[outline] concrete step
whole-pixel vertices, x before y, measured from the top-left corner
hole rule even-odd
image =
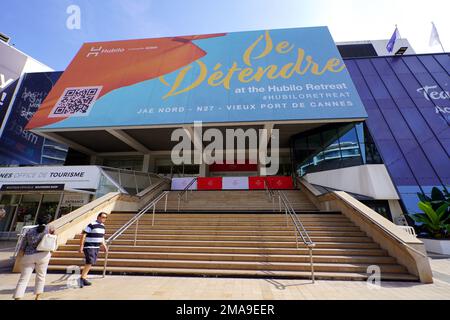
[[[301,263],[309,263],[310,257],[308,253],[304,254],[287,255],[275,254],[240,254],[206,253],[170,253],[148,252],[118,252],[113,249],[109,254],[109,259],[167,260],[185,260],[208,261],[242,261],[265,262],[278,262]],[[385,264],[396,264],[396,259],[386,256],[348,256],[340,255],[336,256],[324,255],[317,255],[313,254],[313,259],[314,263],[340,263],[363,264],[374,264],[378,265]],[[57,251],[52,255],[52,259],[61,258],[83,258],[84,254],[71,251]],[[104,258],[105,254],[100,252],[99,258]]]
[[[133,267],[156,268],[187,268],[233,270],[258,270],[281,271],[310,271],[311,267],[310,263],[267,262],[253,262],[231,261],[226,261],[226,263],[219,261],[201,261],[179,260],[124,259],[108,259],[108,265],[112,267]],[[314,263],[314,270],[318,272],[355,272],[362,273],[366,272],[370,264],[342,263]],[[76,257],[66,258],[53,257],[50,262],[51,265],[83,265],[85,259]],[[392,273],[406,273],[406,268],[397,264],[379,264],[381,272]],[[103,265],[104,262],[102,258],[98,258],[98,265]]]
[[[280,218],[285,216],[285,211],[280,212],[276,212],[264,213],[242,213],[238,214],[224,213],[216,213],[206,212],[202,214],[179,213],[161,212],[157,212],[158,216],[169,219],[177,218],[180,219],[202,219],[206,218],[213,219],[231,219],[235,218],[240,219],[263,219]],[[300,213],[298,217],[309,218],[328,219],[326,218],[334,219],[345,218],[345,216],[341,214],[336,214],[314,213],[315,212],[307,213]],[[109,219],[122,218],[128,218],[133,216],[138,212],[123,214],[125,213],[113,213],[109,215]],[[149,211],[148,216],[153,211],[151,210]]]
[[[214,222],[205,221],[193,223],[187,221],[183,222],[177,221],[160,221],[156,218],[155,221],[154,226],[189,226],[193,227],[202,226],[218,227],[222,226],[232,228],[236,226],[257,227],[282,227],[286,228],[286,220],[277,222],[263,222],[265,221],[246,222],[220,221]],[[333,227],[354,227],[355,225],[350,222],[320,222],[300,221],[306,227],[316,226]],[[126,222],[125,221],[121,223],[110,223],[106,224],[107,229],[108,227],[117,228],[123,226]],[[152,226],[152,220],[147,221],[143,221],[139,221],[139,226]]]
[[[250,190],[252,191],[241,190],[239,191],[195,191],[187,193],[187,201],[184,197],[180,203],[180,207],[185,210],[188,209],[196,209],[203,210],[207,209],[218,210],[249,210],[253,209],[257,210],[272,209],[274,204],[279,200],[275,199],[273,202],[268,196],[265,190],[260,191]],[[296,210],[318,210],[300,190],[293,190],[286,193],[287,196]],[[170,209],[178,209],[178,198],[179,192],[173,192],[168,193],[167,207]],[[166,204],[162,201],[157,206],[160,210]]]
[[[265,227],[264,226],[260,227],[242,226],[236,226],[231,229],[225,226],[218,226],[213,228],[213,229],[209,226],[160,226],[157,224],[154,226],[139,226],[139,230],[144,233],[147,230],[156,230],[176,232],[191,231],[200,232],[251,232],[287,232],[292,233],[292,227],[287,228],[286,225],[282,226],[277,226],[273,227],[269,226]],[[308,232],[322,231],[327,232],[362,232],[358,227],[354,226],[335,227],[331,226],[308,226]],[[113,227],[111,226],[107,226],[107,232],[112,233],[119,229],[121,226],[118,225]],[[136,225],[132,225],[128,230],[134,230],[135,226]]]
[[[198,241],[263,241],[290,242],[296,239],[293,231],[292,234],[288,236],[266,236],[261,234],[253,236],[249,235],[242,236],[230,235],[188,235],[178,234],[174,235],[162,234],[144,234],[138,233],[137,240],[175,240]],[[369,243],[373,241],[367,236],[362,237],[354,236],[319,236],[309,235],[314,242],[350,242]],[[126,240],[130,240],[135,238],[133,234],[123,234],[117,239]],[[79,239],[81,235],[77,235],[74,239]]]
[[[235,212],[222,212],[218,213],[214,211],[208,212],[185,212],[181,213],[176,211],[171,212],[170,211],[166,212],[159,212],[159,215],[166,217],[173,217],[182,218],[186,217],[191,218],[195,217],[202,218],[206,216],[210,218],[220,217],[227,218],[251,217],[254,218],[275,217],[284,216],[284,212],[274,212],[276,213],[268,212],[262,213],[240,212],[239,211]],[[323,217],[346,217],[339,212],[335,211],[321,211],[317,212],[305,213],[300,214],[300,216]],[[134,211],[114,211],[108,216],[111,218],[123,216],[130,217],[138,213]]]
[[[144,246],[122,245],[117,245],[115,241],[111,247],[111,251],[118,252],[164,252],[187,253],[204,253],[243,254],[254,254],[265,255],[269,254],[290,255],[302,255],[309,254],[309,249],[302,247],[298,248],[277,248],[255,247],[217,247],[207,246],[203,247],[197,246],[163,246]],[[358,249],[314,248],[313,252],[315,256],[320,255],[337,255],[354,256],[358,255],[367,256],[387,256],[387,251],[380,249],[374,249],[368,248]],[[79,245],[77,244],[60,246],[59,250],[66,251],[78,251]]]
[[[138,240],[136,245],[141,246],[166,245],[172,246],[173,245],[177,246],[181,245],[190,246],[198,246],[205,247],[203,246],[224,247],[258,247],[265,248],[263,247],[274,248],[296,248],[296,241],[289,241],[278,242],[268,241],[209,241],[211,240],[204,241],[196,240],[198,241],[178,240],[159,240]],[[355,242],[319,242],[315,244],[317,248],[374,248],[379,249],[379,247],[376,243],[370,242],[365,243]],[[113,244],[120,245],[134,245],[134,240],[128,240],[116,239]],[[69,240],[67,244],[74,245],[79,244],[79,239],[72,239],[74,240]],[[302,247],[301,242],[298,247]]]
[[[148,268],[126,267],[114,267],[108,266],[107,273],[122,274],[138,274],[168,276],[197,276],[201,277],[205,276],[218,277],[251,277],[277,279],[293,278],[294,279],[311,279],[311,272],[287,271],[277,271],[277,272],[262,270],[228,270],[206,269],[192,269],[180,268],[176,269],[166,268]],[[365,273],[352,273],[348,272],[344,273],[334,272],[315,272],[315,279],[320,280],[360,281],[366,281],[370,275]],[[418,282],[418,278],[409,274],[399,273],[389,274],[391,273],[382,273],[380,278],[384,281],[413,281]],[[48,270],[51,272],[66,272],[67,265],[49,265]],[[101,273],[104,267],[98,266],[93,266],[92,272]]]
[[[108,270],[117,273],[231,276],[282,277],[295,278],[310,277],[309,251],[301,241],[297,245],[291,220],[283,213],[267,213],[243,212],[241,207],[231,211],[217,212],[213,204],[219,200],[209,193],[211,209],[204,205],[201,213],[184,213],[172,212],[155,214],[155,224],[152,225],[153,215],[149,212],[139,221],[138,236],[135,244],[135,225],[131,226],[110,247]],[[406,268],[402,266],[344,215],[334,212],[318,212],[307,211],[297,215],[316,245],[313,251],[314,267],[318,279],[366,280],[368,276],[367,267],[373,265],[381,266],[382,279],[417,281],[418,279],[408,274]],[[66,266],[84,264],[83,255],[78,253],[80,234],[53,254],[49,270],[65,270]],[[137,213],[133,212],[122,213],[116,212],[109,216],[106,227],[108,237],[130,220]],[[100,254],[99,261],[94,270],[101,270],[102,260],[105,254]],[[240,201],[245,202],[245,196],[239,193]],[[228,201],[230,206],[241,205]],[[292,197],[297,196],[294,190]],[[247,204],[253,200],[247,199]]]
[[[256,221],[259,222],[284,222],[288,216],[284,214],[280,214],[276,216],[258,217],[211,217],[206,215],[203,217],[193,217],[163,216],[160,214],[155,214],[155,220],[167,222],[171,222],[175,221],[180,222],[187,222],[194,223],[206,221],[211,222],[248,222],[252,223]],[[350,220],[344,216],[326,217],[315,216],[305,215],[298,215],[298,219],[302,221],[315,222],[350,222]],[[108,217],[108,223],[124,223],[132,219],[134,215],[115,217],[112,215]],[[153,220],[152,214],[147,214],[138,219],[141,221],[149,221]]]
[[[284,230],[268,231],[248,230],[241,231],[237,230],[228,230],[230,229],[222,230],[209,229],[207,230],[203,229],[178,230],[153,228],[155,229],[148,229],[138,228],[138,233],[141,235],[194,235],[229,236],[287,236],[291,237],[295,234],[293,228]],[[355,237],[366,237],[365,233],[361,231],[340,231],[308,230],[308,234],[311,236],[322,236]],[[135,232],[135,227],[131,227],[122,234],[126,235],[130,235],[134,236]],[[109,229],[105,236],[107,238],[113,234],[117,230]]]

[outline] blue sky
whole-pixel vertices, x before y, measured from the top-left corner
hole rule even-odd
[[[428,44],[431,28],[431,20],[435,23],[446,51],[450,51],[450,0],[429,0],[425,1],[407,0],[273,0],[85,0],[15,0],[2,3],[0,22],[0,32],[7,34],[16,48],[57,70],[64,70],[84,42],[145,38],[180,35],[295,27],[328,25],[335,41],[348,41],[389,38],[394,30],[394,24],[398,25],[402,37],[408,38],[416,52],[420,53],[441,51],[440,47],[429,48]],[[70,30],[65,26],[69,15],[65,12],[70,5],[78,5],[81,10],[81,30]]]

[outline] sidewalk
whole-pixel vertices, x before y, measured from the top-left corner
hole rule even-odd
[[[59,274],[48,274],[46,292],[42,298],[46,300],[94,300],[98,299],[109,300],[125,299],[138,300],[209,300],[216,299],[225,300],[234,299],[241,300],[260,299],[264,300],[279,299],[311,300],[320,299],[328,300],[339,299],[387,299],[391,300],[412,299],[424,300],[429,299],[450,300],[450,257],[432,257],[431,263],[435,279],[434,284],[426,284],[406,282],[381,282],[381,288],[375,288],[365,282],[349,281],[318,281],[314,284],[307,280],[284,280],[225,278],[156,277],[148,276],[108,276],[104,279],[99,275],[91,275],[93,286],[80,289],[67,288],[67,275]],[[11,299],[19,274],[0,274],[0,300]],[[34,275],[30,282],[25,299],[33,299],[32,288],[34,281]]]
[[[12,268],[15,260],[11,259],[13,255],[16,244],[16,241],[0,241],[0,274],[9,272]]]

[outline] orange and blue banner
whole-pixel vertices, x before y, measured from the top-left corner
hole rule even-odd
[[[90,43],[84,44],[28,125],[27,129],[44,129],[126,127],[161,125],[174,125],[201,121],[205,123],[332,119],[364,119],[367,114],[327,27],[270,30],[122,41]]]

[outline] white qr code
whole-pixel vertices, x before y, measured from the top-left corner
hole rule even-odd
[[[88,116],[94,104],[95,103],[102,88],[102,86],[97,86],[93,87],[82,87],[66,88],[64,92],[52,110],[49,116],[50,118],[61,117],[79,117]]]

